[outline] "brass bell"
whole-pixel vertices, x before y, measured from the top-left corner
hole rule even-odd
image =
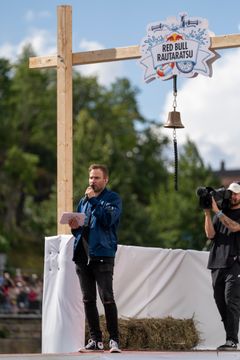
[[[168,117],[168,119],[164,126],[166,128],[184,128],[184,126],[181,121],[180,112],[176,111],[175,112],[175,108],[174,111],[169,112]]]

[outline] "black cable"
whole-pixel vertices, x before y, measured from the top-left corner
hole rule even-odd
[[[174,135],[173,139],[174,149],[174,187],[177,192],[178,190],[178,158],[177,141],[175,132],[175,128],[174,131]]]
[[[173,78],[173,94],[176,95],[177,95],[177,75],[174,75]]]

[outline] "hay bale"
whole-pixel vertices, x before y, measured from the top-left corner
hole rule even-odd
[[[171,317],[161,318],[157,318],[135,319],[136,318],[119,319],[119,328],[121,348],[131,350],[158,350],[156,351],[172,350],[176,351],[183,350],[189,350],[195,347],[199,344],[200,340],[199,334],[195,326],[193,319],[175,319]],[[106,329],[105,320],[104,316],[100,316],[100,323],[106,348],[108,345],[108,333]],[[86,339],[89,339],[89,332],[86,327]]]

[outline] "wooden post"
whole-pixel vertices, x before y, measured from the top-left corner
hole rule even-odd
[[[70,233],[70,229],[68,225],[63,225],[58,223],[63,211],[72,211],[73,194],[72,183],[72,11],[71,6],[58,6],[58,25],[57,58],[57,212],[58,234],[66,234]]]

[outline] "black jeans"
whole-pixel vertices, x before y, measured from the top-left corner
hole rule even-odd
[[[113,264],[97,261],[93,261],[89,265],[83,264],[76,264],[76,271],[79,278],[81,289],[82,290],[85,313],[89,328],[91,339],[98,341],[102,341],[102,333],[100,328],[99,317],[96,300],[97,300],[96,285],[98,289],[99,295],[104,307],[106,320],[107,329],[109,333],[109,338],[119,342],[118,325],[118,317],[116,304],[114,299],[113,288],[113,270],[114,266]]]
[[[235,261],[233,265],[229,268],[212,270],[212,281],[215,301],[223,322],[226,334],[226,340],[231,340],[238,344],[239,319],[240,317],[240,265],[238,261]]]

